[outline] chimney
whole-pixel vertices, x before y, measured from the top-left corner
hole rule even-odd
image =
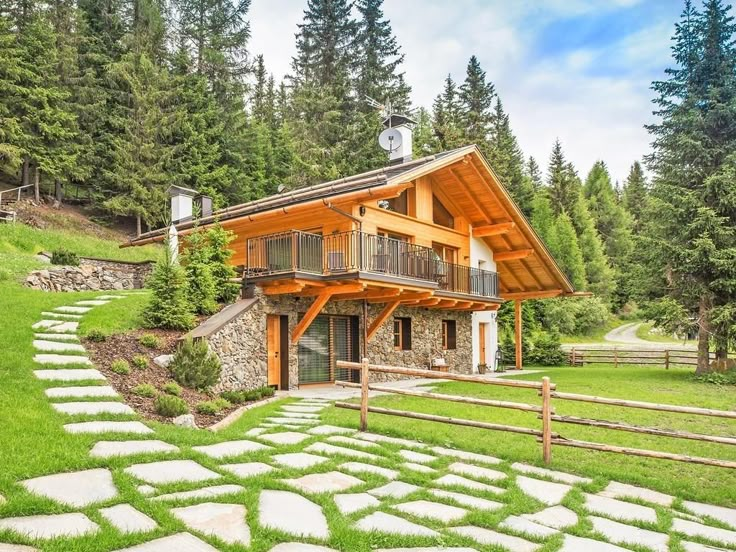
[[[171,220],[172,224],[185,220],[191,220],[193,213],[193,199],[198,193],[194,190],[177,186],[171,186],[168,191],[171,201]]]
[[[397,139],[389,140],[393,145],[388,148],[390,164],[396,164],[411,161],[412,157],[413,143],[413,127],[417,122],[406,116],[398,114],[391,114],[382,122],[386,128],[383,135],[390,129],[396,132],[401,137],[398,141],[398,145],[396,145]]]
[[[197,209],[197,217],[202,218],[212,215],[213,211],[213,203],[212,198],[206,195],[200,195],[195,198],[194,202]]]

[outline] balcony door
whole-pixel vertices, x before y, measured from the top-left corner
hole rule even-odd
[[[299,381],[300,385],[333,383],[336,379],[351,381],[357,381],[354,371],[338,369],[336,365],[337,361],[359,361],[358,317],[346,316],[318,315],[298,342]]]

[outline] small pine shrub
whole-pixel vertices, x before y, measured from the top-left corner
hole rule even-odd
[[[106,341],[107,337],[109,336],[100,330],[96,329],[92,329],[87,332],[86,337],[89,341],[98,342],[102,342]]]
[[[121,375],[126,375],[130,374],[130,367],[128,362],[122,359],[117,359],[111,363],[110,369],[114,372]]]
[[[149,365],[149,361],[147,357],[143,355],[137,355],[132,358],[131,362],[134,367],[141,370],[147,369]]]
[[[155,409],[158,414],[167,417],[174,417],[189,413],[189,408],[184,400],[178,397],[164,394],[157,397],[154,404]]]
[[[232,406],[230,402],[222,398],[218,398],[213,400],[200,402],[196,406],[196,411],[202,414],[213,415],[219,414],[223,410]]]
[[[196,313],[207,315],[217,311],[217,291],[216,282],[213,276],[210,258],[210,249],[205,232],[199,229],[195,229],[184,239],[184,252],[182,256],[182,264],[185,270],[189,288],[189,298]]]
[[[244,391],[225,391],[220,394],[220,397],[226,400],[232,404],[240,404],[245,402]]]
[[[163,390],[166,394],[174,396],[181,396],[182,392],[181,386],[174,382],[168,382],[163,386]]]
[[[259,389],[261,399],[262,398],[266,398],[271,397],[275,395],[275,390],[273,387],[265,386]]]
[[[178,383],[186,387],[201,390],[208,388],[215,384],[220,379],[221,367],[220,362],[217,356],[209,350],[208,343],[204,340],[194,341],[189,337],[178,347],[169,367],[174,378]]]
[[[67,249],[63,248],[59,248],[59,249],[52,251],[51,264],[57,265],[72,266],[79,266],[80,260],[77,254]]]
[[[149,398],[155,397],[157,393],[156,389],[153,385],[149,384],[139,384],[130,391],[137,396]]]
[[[159,349],[161,346],[161,341],[156,335],[152,334],[144,334],[138,340],[141,345],[148,348],[155,349]]]
[[[189,297],[189,288],[186,274],[181,266],[172,260],[168,247],[168,241],[164,245],[165,254],[163,259],[158,262],[146,284],[153,291],[150,301],[143,313],[143,320],[146,326],[153,328],[160,328],[178,330],[189,330],[195,325],[195,319]]]
[[[207,237],[210,248],[210,261],[212,274],[216,285],[216,300],[223,303],[232,303],[237,299],[240,291],[240,286],[229,281],[237,275],[230,261],[233,254],[233,250],[229,245],[235,237],[234,233],[224,229],[220,224],[216,224],[207,230]]]

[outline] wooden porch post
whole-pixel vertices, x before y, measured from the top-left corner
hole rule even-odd
[[[522,301],[518,298],[515,302],[515,362],[517,370],[521,370],[523,365],[522,358],[522,307],[521,309]]]

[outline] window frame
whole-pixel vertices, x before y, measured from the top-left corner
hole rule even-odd
[[[452,319],[442,319],[442,349],[446,351],[451,350],[457,350],[457,321]]]
[[[395,351],[410,351],[412,346],[411,341],[411,317],[394,317],[393,343]]]

